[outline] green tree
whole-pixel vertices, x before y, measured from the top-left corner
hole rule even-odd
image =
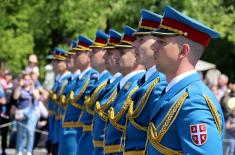
[[[214,63],[224,72],[235,80],[235,74],[234,70],[235,64],[234,58],[235,50],[235,0],[180,0],[167,0],[163,1],[159,0],[103,0],[99,1],[95,0],[12,0],[2,0],[0,4],[0,53],[0,60],[6,62],[6,66],[12,70],[16,74],[20,72],[27,64],[27,58],[30,53],[36,53],[39,57],[41,70],[45,64],[45,58],[48,52],[57,46],[68,49],[70,42],[80,34],[86,35],[94,40],[95,33],[97,29],[101,29],[107,32],[109,28],[113,28],[121,32],[124,25],[128,25],[134,28],[138,26],[138,22],[140,17],[140,11],[142,8],[150,10],[163,15],[163,7],[168,4],[188,15],[215,29],[221,33],[221,38],[213,41],[207,49],[203,59]]]

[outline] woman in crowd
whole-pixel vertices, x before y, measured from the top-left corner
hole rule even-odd
[[[38,106],[39,94],[38,90],[34,87],[35,85],[33,81],[28,73],[23,73],[22,77],[19,81],[17,87],[16,87],[14,92],[14,96],[13,96],[15,100],[18,100],[17,109],[15,115],[15,117],[17,121],[17,136],[16,147],[17,155],[22,155],[25,147],[25,141],[27,141],[26,147],[27,155],[32,155],[32,152],[34,140],[34,134],[37,122],[39,118],[39,116],[34,108]]]

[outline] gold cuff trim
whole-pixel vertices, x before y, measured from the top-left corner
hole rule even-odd
[[[93,140],[93,146],[99,148],[103,148],[104,146],[104,141]]]
[[[63,122],[63,128],[81,128],[83,126],[82,122]]]
[[[90,125],[83,125],[83,132],[91,132],[93,129],[93,125],[92,124]]]
[[[123,151],[122,146],[121,148],[121,144],[116,144],[118,145],[105,145],[104,148],[104,152],[105,154],[114,153],[118,153]]]
[[[145,150],[137,150],[135,151],[128,151],[124,152],[124,155],[144,155],[145,154]]]

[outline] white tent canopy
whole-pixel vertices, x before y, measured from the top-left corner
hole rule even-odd
[[[199,60],[197,64],[196,65],[196,70],[199,71],[204,71],[212,69],[215,69],[216,67],[216,65],[202,60]]]

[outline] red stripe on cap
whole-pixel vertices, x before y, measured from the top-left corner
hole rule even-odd
[[[111,43],[118,44],[120,41],[120,39],[116,38],[110,38],[109,43]]]
[[[162,25],[173,28],[174,29],[180,30],[181,31],[185,33],[186,31],[187,35],[185,35],[185,37],[190,39],[204,46],[208,46],[209,43],[211,39],[211,37],[207,34],[197,30],[192,27],[181,22],[170,18],[163,18]]]
[[[82,47],[87,47],[88,49],[89,45],[83,42],[79,41],[79,45],[84,46]]]
[[[147,20],[142,20],[141,25],[141,26],[154,28],[158,28],[160,24],[160,22]]]
[[[130,42],[134,42],[136,38],[137,37],[125,35],[124,36],[122,40],[129,41]]]
[[[102,38],[96,38],[95,42],[102,44],[106,44],[107,42],[108,41]]]

